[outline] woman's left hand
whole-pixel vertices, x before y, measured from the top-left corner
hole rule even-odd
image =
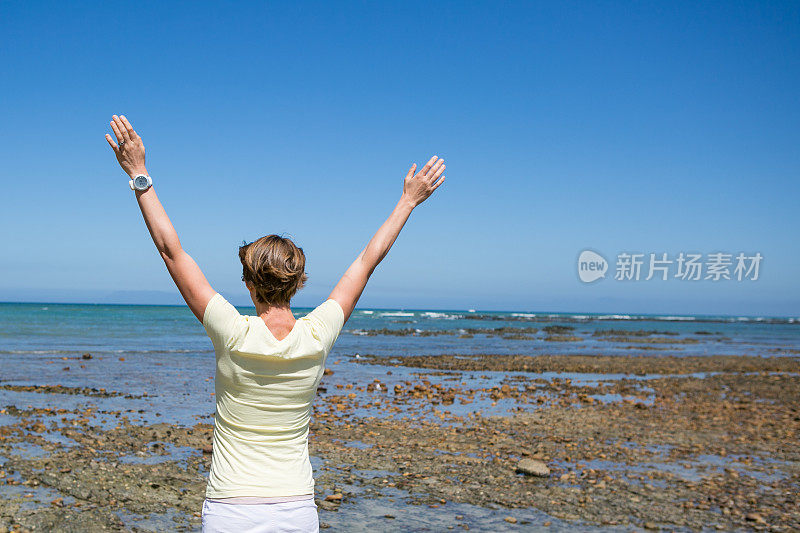
[[[444,181],[445,177],[442,175],[445,169],[444,160],[434,155],[419,172],[415,174],[416,164],[413,164],[404,180],[403,197],[409,201],[414,208],[427,199]]]
[[[130,123],[124,115],[122,116],[113,115],[110,124],[116,138],[116,143],[110,134],[104,136],[114,152],[119,163],[122,168],[128,175],[132,177],[139,174],[147,174],[145,166],[145,148],[141,138],[134,130]]]

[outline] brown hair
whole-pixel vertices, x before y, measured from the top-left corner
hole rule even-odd
[[[249,244],[245,242],[239,249],[239,256],[243,269],[242,279],[254,287],[257,300],[262,303],[273,305],[288,305],[295,293],[302,288],[307,280],[307,276],[305,272],[305,256],[301,248],[297,247],[290,239],[273,234],[260,238]]]

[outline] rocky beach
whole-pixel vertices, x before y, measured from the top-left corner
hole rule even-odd
[[[459,331],[436,330],[425,338],[455,337],[465,344],[482,337],[500,346],[566,334],[577,339],[547,341],[552,346],[612,337],[621,354],[542,354],[534,343],[527,353],[430,353],[400,354],[357,352],[363,338],[418,339],[418,331],[388,333],[354,328],[342,333],[342,348],[329,363],[319,390],[311,430],[310,445],[321,528],[331,531],[641,531],[797,531],[800,527],[800,355],[794,347],[762,346],[763,355],[681,355],[681,347],[710,342],[706,334],[637,329],[600,335],[565,324],[560,332],[539,330],[523,323],[521,332]],[[0,531],[199,531],[201,508],[212,449],[213,399],[207,392],[137,388],[112,379],[105,388],[95,386],[102,375],[144,372],[128,354],[55,354],[44,351],[35,358],[45,371],[26,379],[0,380]],[[152,363],[170,375],[187,375],[187,383],[210,384],[207,360],[196,376],[181,366],[185,356]],[[653,343],[669,348],[653,352],[645,348]]]

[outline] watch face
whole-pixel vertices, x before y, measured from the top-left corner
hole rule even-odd
[[[148,183],[148,181],[146,177],[142,175],[140,175],[135,178],[134,182],[134,186],[139,189],[143,189],[147,187]]]

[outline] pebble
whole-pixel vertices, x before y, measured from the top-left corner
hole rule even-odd
[[[745,518],[749,521],[755,522],[761,524],[765,524],[766,522],[762,516],[757,513],[748,513]]]
[[[531,476],[546,477],[550,475],[550,469],[544,462],[533,459],[527,458],[521,460],[518,464],[516,470],[519,473],[523,473]]]

